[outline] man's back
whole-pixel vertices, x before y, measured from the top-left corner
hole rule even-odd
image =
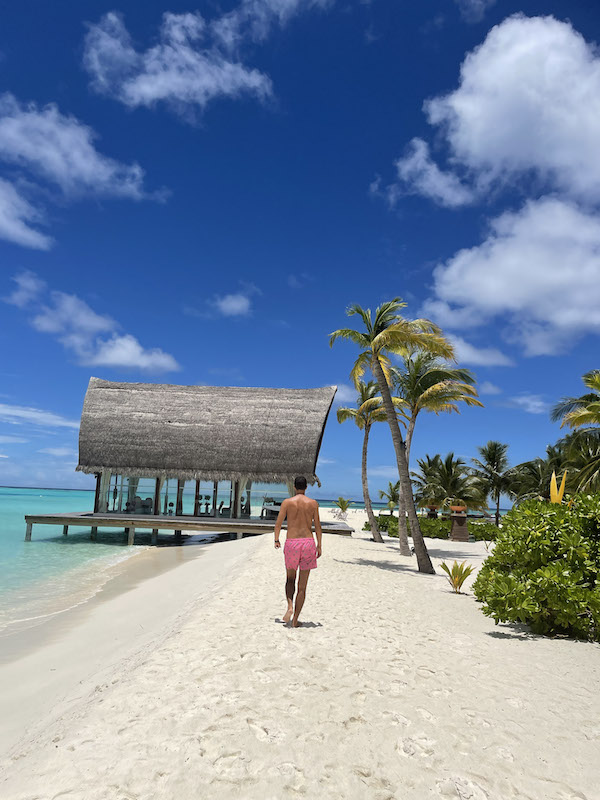
[[[294,497],[286,499],[282,505],[285,509],[287,520],[287,538],[299,538],[312,537],[312,526],[315,515],[318,508],[318,503],[314,500],[305,496],[304,494],[299,494]]]

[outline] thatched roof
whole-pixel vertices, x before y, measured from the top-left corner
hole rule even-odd
[[[309,482],[317,481],[315,470],[325,424],[336,390],[334,386],[315,389],[300,389],[221,387],[111,382],[91,377],[83,407],[79,440],[79,471],[97,473],[104,469],[115,473],[143,477],[171,477],[208,480],[236,480],[244,477],[263,482],[283,482],[304,474]]]

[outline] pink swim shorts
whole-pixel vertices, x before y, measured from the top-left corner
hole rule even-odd
[[[284,545],[284,556],[286,569],[293,569],[308,570],[317,568],[317,558],[316,545],[312,535],[311,537],[287,538]]]

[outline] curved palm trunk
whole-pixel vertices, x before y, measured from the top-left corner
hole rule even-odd
[[[431,574],[436,574],[428,553],[419,525],[415,509],[405,447],[401,434],[393,404],[389,387],[378,358],[374,356],[372,364],[374,373],[378,383],[392,436],[396,456],[399,475],[401,494],[400,510],[403,504],[407,513],[417,559],[419,571]],[[401,514],[399,522],[399,537],[405,531],[404,514]]]
[[[364,433],[362,453],[362,485],[365,508],[373,536],[373,539],[377,542],[382,543],[383,539],[379,530],[378,524],[373,511],[369,493],[368,483],[367,462],[368,442],[370,430],[370,425],[366,424],[364,429]]]
[[[497,498],[496,510],[495,515],[495,523],[497,527],[499,527],[500,519],[500,493],[498,493]]]
[[[410,453],[413,435],[416,422],[416,412],[411,416],[406,433],[406,438],[405,442],[406,448],[406,454],[407,462],[411,461],[410,460]]]

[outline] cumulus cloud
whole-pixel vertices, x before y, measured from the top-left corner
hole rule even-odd
[[[214,302],[217,309],[223,316],[244,316],[249,314],[251,307],[251,301],[248,295],[240,293],[228,294],[222,296],[217,296]]]
[[[420,138],[415,138],[410,143],[404,156],[398,159],[395,164],[399,181],[389,186],[386,190],[388,201],[392,206],[398,200],[402,193],[423,195],[446,207],[455,208],[472,203],[475,198],[473,190],[462,183],[457,174],[442,171],[431,158],[428,144]]]
[[[489,234],[482,244],[460,251],[434,271],[433,298],[424,305],[426,313],[440,323],[455,328],[485,323],[500,315],[509,315],[503,331],[506,338],[521,345],[526,355],[552,354],[566,350],[579,337],[587,333],[600,333],[600,217],[559,199],[546,198],[528,202],[520,211],[504,213],[492,221]]]
[[[52,243],[52,239],[34,228],[31,224],[39,224],[43,222],[43,214],[20,194],[14,186],[7,181],[0,179],[0,238],[29,248],[44,250],[49,249]]]
[[[180,368],[174,357],[157,348],[145,349],[133,335],[121,332],[118,323],[109,316],[98,314],[83,300],[75,295],[49,289],[34,273],[28,272],[14,277],[18,289],[4,301],[33,312],[29,322],[37,331],[53,335],[69,351],[74,353],[81,365],[127,368],[156,373],[176,370]]]
[[[600,139],[600,59],[594,46],[586,41],[570,24],[549,16],[528,18],[520,14],[510,17],[491,29],[483,43],[468,54],[461,67],[458,87],[449,93],[426,101],[424,108],[429,123],[439,130],[438,140],[447,148],[449,171],[444,171],[433,162],[423,140],[413,140],[405,157],[399,160],[397,192],[416,192],[447,206],[460,207],[465,192],[480,196],[509,184],[525,188],[532,178],[537,189],[556,190],[582,202],[600,202],[600,161],[597,157],[597,143]]]
[[[457,361],[462,364],[467,364],[475,366],[512,366],[514,362],[507,356],[498,349],[493,347],[479,348],[471,344],[461,337],[455,336],[449,336],[455,350]]]
[[[496,0],[455,0],[455,1],[464,20],[470,23],[475,23],[482,20],[487,10],[495,4]]]
[[[93,130],[74,117],[62,114],[54,103],[40,108],[35,103],[21,104],[12,94],[4,94],[0,99],[0,159],[26,169],[31,173],[58,186],[65,195],[97,194],[129,197],[137,200],[145,196],[143,185],[144,172],[138,164],[127,165],[98,152],[93,142],[97,137]]]
[[[79,429],[79,421],[71,421],[60,415],[47,411],[38,408],[0,403],[0,421],[12,424],[33,424],[42,427],[63,427]]]
[[[22,104],[10,92],[0,96],[0,159],[11,171],[11,181],[0,177],[0,237],[26,247],[46,250],[52,245],[52,239],[37,228],[45,222],[44,212],[27,197],[28,193],[51,195],[57,189],[65,200],[89,196],[115,196],[138,200],[148,196],[144,188],[144,172],[138,164],[125,164],[99,152],[95,145],[96,135],[93,130],[75,117],[61,113],[55,103],[40,107],[34,103]],[[156,193],[159,199],[165,193]]]

